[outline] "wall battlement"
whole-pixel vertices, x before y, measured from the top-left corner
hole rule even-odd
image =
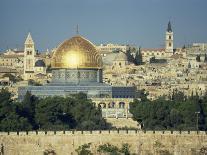
[[[69,131],[33,131],[9,132],[0,132],[0,135],[72,135],[97,134],[104,134],[102,135],[108,134],[117,135],[126,134],[130,135],[143,134],[155,134],[178,135],[206,135],[207,137],[207,131],[172,131],[166,130],[160,131],[154,131],[146,130],[148,131],[142,130],[99,130],[85,131],[81,131],[71,130]]]
[[[199,154],[199,151],[203,148],[207,148],[207,132],[203,131],[154,131],[132,130],[103,130],[101,131],[44,131],[12,132],[0,132],[0,151],[3,150],[4,154],[21,155],[19,154],[36,155],[42,155],[46,151],[52,151],[58,154],[75,155],[77,154],[76,150],[79,146],[90,143],[91,145],[90,149],[94,155],[98,154],[97,150],[99,146],[105,144],[109,143],[116,146],[120,148],[124,143],[129,144],[130,148],[130,152],[141,155],[146,155],[153,154],[158,155],[164,152],[169,154],[186,155],[190,155]]]

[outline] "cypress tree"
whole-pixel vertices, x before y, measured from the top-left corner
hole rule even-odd
[[[207,63],[207,55],[205,54],[204,62]]]
[[[196,57],[196,61],[199,62],[201,62],[200,57],[200,55],[197,55]]]
[[[135,59],[135,65],[142,65],[143,64],[142,59],[141,48],[139,46],[139,50],[136,52]]]

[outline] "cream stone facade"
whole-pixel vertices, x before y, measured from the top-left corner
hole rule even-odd
[[[99,50],[101,55],[104,57],[108,54],[109,54],[116,51],[121,51],[125,53],[126,53],[126,52],[129,48],[129,46],[125,45],[113,44],[109,43],[111,44],[101,44],[97,46],[96,46],[98,50]]]
[[[102,145],[108,143],[114,145],[118,147],[125,143],[129,144],[130,148],[130,152],[139,155],[147,155],[151,154],[156,155],[164,154],[187,155],[192,155],[199,154],[202,148],[206,148],[207,144],[207,136],[205,132],[187,131],[152,131],[130,130],[113,130],[109,131],[44,131],[19,132],[17,133],[12,132],[8,134],[9,133],[0,133],[0,141],[1,153],[3,152],[4,155],[41,155],[45,152],[55,152],[51,155],[57,154],[58,155],[77,155],[76,149],[80,146],[86,144],[91,143],[90,151],[91,150],[93,154],[101,154],[97,150],[99,145]]]
[[[47,75],[46,71],[46,67],[47,67],[44,61],[46,58],[46,61],[49,65],[50,61],[48,63],[48,59],[46,55],[45,58],[41,58],[41,55],[38,55],[36,52],[35,48],[35,44],[30,33],[29,33],[26,39],[24,46],[24,80],[27,80],[32,79],[37,81],[42,82],[48,78]]]
[[[24,46],[25,44],[24,53],[24,78],[25,80],[34,79],[34,71],[35,57],[36,53],[35,49],[35,45],[30,33],[29,33],[27,37]]]
[[[141,49],[141,52],[143,57],[143,61],[145,62],[149,62],[150,60],[150,58],[154,57],[160,59],[167,59],[173,55],[174,54],[173,37],[173,33],[170,21],[168,24],[168,25],[165,35],[165,48],[150,48],[152,49],[147,48]]]

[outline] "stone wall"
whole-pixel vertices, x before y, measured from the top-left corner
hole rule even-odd
[[[115,145],[119,147],[124,143],[129,143],[131,152],[136,154],[147,155],[156,155],[161,154],[164,152],[170,152],[171,154],[182,155],[191,155],[198,154],[199,150],[203,147],[207,147],[207,136],[206,132],[186,131],[173,131],[175,132],[167,131],[146,131],[146,132],[139,130],[113,130],[109,131],[51,131],[43,132],[45,131],[34,132],[36,131],[28,132],[9,132],[11,133],[3,132],[0,133],[0,151],[4,150],[3,151],[4,155],[43,155],[43,152],[47,150],[53,150],[58,155],[67,155],[76,154],[75,150],[81,145],[89,143],[92,143],[91,148],[94,154],[99,154],[96,151],[98,146],[102,144],[109,143]]]

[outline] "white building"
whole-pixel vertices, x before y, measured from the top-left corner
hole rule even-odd
[[[113,44],[109,43],[111,44],[101,44],[95,47],[97,47],[97,48],[100,52],[102,56],[105,56],[110,53],[118,51],[122,51],[122,52],[126,53],[126,52],[129,48],[129,46],[125,45]]]
[[[173,33],[170,21],[168,24],[168,25],[165,35],[165,48],[159,48],[145,49],[141,49],[142,57],[143,55],[143,61],[149,61],[150,59],[150,58],[154,57],[159,59],[160,58],[168,58],[172,56],[174,51],[173,40]]]

